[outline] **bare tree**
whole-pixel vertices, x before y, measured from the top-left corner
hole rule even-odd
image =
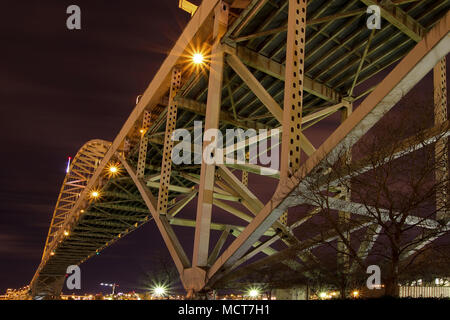
[[[449,129],[448,121],[435,126],[431,125],[430,103],[419,103],[407,100],[403,112],[395,112],[375,126],[365,138],[356,145],[349,162],[349,148],[338,150],[340,160],[335,163],[328,163],[328,170],[308,177],[308,187],[299,194],[307,203],[320,208],[320,214],[337,234],[337,242],[328,241],[328,246],[335,250],[340,261],[335,272],[337,278],[341,280],[340,287],[345,289],[350,279],[361,279],[368,264],[377,264],[383,267],[383,279],[386,285],[386,295],[398,296],[400,276],[405,274],[424,252],[432,248],[429,244],[450,230],[445,217],[449,210],[447,200],[437,199],[437,194],[444,195],[448,194],[448,160],[447,133]],[[356,230],[365,230],[365,232],[350,233]],[[437,149],[436,145],[444,146]]]
[[[140,283],[139,287],[147,291],[151,290],[156,287],[165,287],[170,292],[178,291],[182,291],[182,286],[181,286],[178,272],[172,260],[166,255],[161,252],[157,252],[153,257],[151,266],[150,266],[149,270],[145,271],[141,277]]]

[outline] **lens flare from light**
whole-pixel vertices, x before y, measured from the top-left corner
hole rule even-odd
[[[162,284],[156,284],[151,290],[153,295],[157,297],[163,297],[167,295],[168,294],[168,290],[167,286],[166,286]]]
[[[249,291],[249,295],[250,297],[255,298],[258,296],[259,296],[259,291],[257,289],[253,289]]]
[[[257,287],[250,287],[244,295],[252,299],[254,299],[258,298],[261,294],[261,289]]]
[[[204,62],[204,57],[202,53],[195,53],[192,58],[193,63],[198,65],[199,64],[203,64]]]
[[[110,163],[106,168],[106,174],[109,178],[113,178],[121,174],[122,172],[122,170],[119,163]]]
[[[209,65],[212,59],[211,45],[206,42],[191,43],[186,50],[181,56],[181,65],[183,65],[183,71],[184,76],[188,77],[194,74],[207,76],[208,72]]]
[[[100,198],[101,194],[100,195],[100,191],[96,190],[92,190],[90,193],[90,198],[92,199],[96,199]]]

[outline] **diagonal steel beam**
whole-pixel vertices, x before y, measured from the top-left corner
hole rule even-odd
[[[150,212],[160,232],[176,266],[179,273],[182,274],[184,269],[190,267],[190,262],[171,226],[165,216],[158,213],[156,209],[157,204],[156,200],[148,189],[143,180],[137,177],[135,171],[122,155],[117,155],[118,158],[133,181],[138,189]]]
[[[276,101],[272,97],[255,77],[251,71],[247,68],[237,55],[231,54],[226,57],[226,60],[229,66],[234,70],[250,89],[267,108],[274,116],[281,124],[282,118],[282,110]]]
[[[234,265],[224,271],[224,278],[220,279],[220,283],[224,280],[229,282],[243,277],[249,273],[261,267],[277,263],[289,261],[293,256],[308,252],[317,247],[326,243],[334,241],[339,238],[339,236],[335,229],[329,229],[323,233],[297,244],[284,249],[280,251],[276,251],[269,253],[266,257],[247,265],[238,270],[234,271],[230,273],[230,270],[233,270]],[[371,222],[363,222],[358,225],[350,228],[348,232],[354,232],[372,224]],[[290,265],[298,272],[301,270],[301,265],[295,261],[297,266]]]
[[[235,55],[228,55],[226,59],[227,62],[246,84],[249,88],[259,99],[275,117],[279,123],[283,123],[283,109],[279,105],[255,77],[247,68],[241,60]],[[310,156],[315,150],[313,144],[301,133],[299,133],[299,138],[301,142],[301,146],[304,151]]]
[[[228,227],[226,227],[223,231],[215,246],[208,259],[208,265],[210,265],[216,260],[226,241],[230,233],[230,228]]]
[[[364,237],[364,238],[360,244],[359,247],[357,254],[357,257],[363,261],[366,259],[370,251],[373,247],[382,229],[381,225],[376,224],[375,224],[368,226]],[[354,273],[359,265],[355,259],[352,264],[350,269],[350,273]]]
[[[227,53],[236,55],[243,63],[257,70],[265,73],[277,79],[284,81],[285,77],[285,66],[252,50],[242,46],[238,46],[235,48],[229,46],[226,47]],[[333,89],[322,84],[306,76],[304,78],[304,90],[309,93],[327,101],[338,103],[341,99],[341,94]]]
[[[172,208],[170,208],[167,214],[167,215],[169,218],[169,219],[173,217],[181,211],[186,205],[190,203],[190,202],[197,194],[197,190],[193,190],[182,199],[177,202],[176,203]]]

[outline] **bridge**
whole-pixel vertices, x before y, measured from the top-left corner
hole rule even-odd
[[[209,290],[232,274],[236,280],[249,263],[261,258],[266,263],[285,261],[290,268],[298,271],[303,264],[321,263],[309,250],[336,239],[337,235],[330,231],[328,238],[318,241],[315,235],[299,240],[305,220],[319,212],[317,208],[301,219],[288,222],[288,209],[308,203],[303,195],[308,178],[330,174],[329,166],[338,160],[338,150],[351,148],[362,137],[429,72],[434,70],[435,90],[444,94],[435,99],[436,115],[445,114],[440,124],[446,121],[446,57],[450,49],[450,18],[448,1],[422,0],[377,1],[373,0],[204,0],[193,12],[192,17],[113,141],[91,140],[81,147],[71,164],[58,196],[41,261],[30,284],[30,293],[34,296],[56,296],[61,293],[68,265],[79,265],[146,223],[155,223],[178,270],[183,285],[190,296]],[[235,149],[243,150],[258,142],[282,135],[272,146],[281,145],[280,168],[268,169],[256,163],[201,162],[189,165],[172,163],[171,153],[177,145],[171,138],[177,128],[193,134],[199,120],[203,130],[214,129],[267,129],[267,135],[234,144]],[[345,214],[361,215],[362,223],[347,233],[364,230],[370,237],[373,221],[337,187],[329,202]],[[342,123],[321,145],[314,145],[303,131],[336,113],[341,113]],[[262,174],[278,187],[269,201],[263,201],[251,178]],[[421,230],[438,229],[444,233],[450,229],[446,212],[413,227]],[[174,226],[195,229],[192,258],[188,256]],[[380,29],[369,29],[367,7],[377,5],[382,17]],[[195,219],[183,217],[190,202],[198,204]],[[437,236],[417,244],[410,252],[430,244]],[[206,61],[195,65],[190,58],[199,53]],[[290,248],[303,248],[295,258],[288,254]],[[217,215],[228,215],[229,223],[220,223]],[[361,246],[361,260],[369,249]],[[212,143],[204,139],[203,149]],[[356,88],[366,88],[356,96]]]

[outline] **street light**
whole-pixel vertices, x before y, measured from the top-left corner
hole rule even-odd
[[[96,199],[100,197],[100,192],[97,190],[92,190],[90,194],[90,196],[91,198]]]
[[[246,295],[252,299],[257,299],[261,294],[261,290],[259,288],[255,287],[252,287],[248,289]]]
[[[160,296],[164,295],[166,291],[164,287],[156,287],[154,291],[156,295]]]
[[[249,291],[249,295],[250,297],[255,298],[259,296],[260,292],[256,289],[253,289]]]
[[[153,295],[159,297],[164,297],[168,292],[168,288],[164,285],[160,284],[156,284],[151,290]]]
[[[205,63],[204,62],[204,57],[202,53],[194,53],[192,57],[192,59],[193,63],[197,65]]]
[[[110,167],[109,171],[112,173],[116,173],[118,171],[117,167],[113,166],[111,167]]]
[[[121,174],[121,170],[120,165],[119,163],[110,163],[106,168],[106,173],[109,178],[113,178]]]

